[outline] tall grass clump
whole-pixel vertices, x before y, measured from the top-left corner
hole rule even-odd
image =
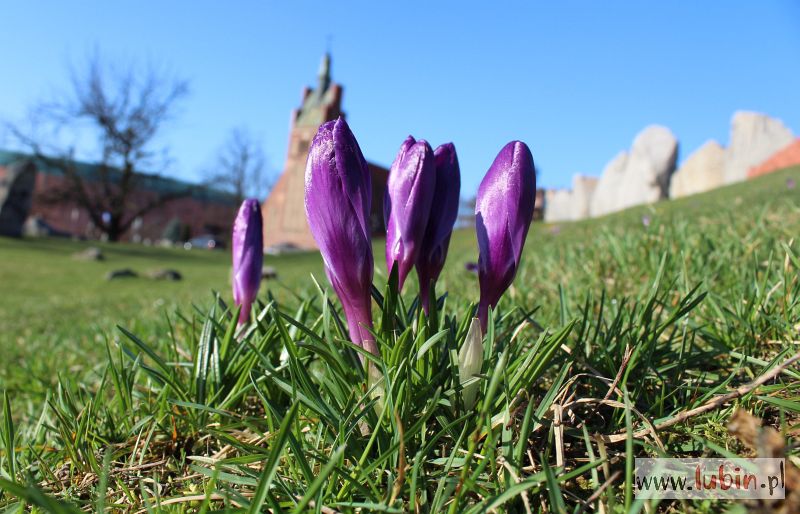
[[[43,403],[14,416],[12,399],[5,398],[0,428],[0,509],[48,512],[525,512],[718,512],[718,502],[638,501],[632,492],[634,457],[755,455],[726,427],[734,409],[745,409],[783,433],[792,458],[800,411],[797,331],[800,327],[800,247],[794,239],[800,228],[797,194],[782,185],[790,171],[695,198],[632,210],[604,219],[559,227],[534,227],[522,258],[513,259],[516,277],[501,299],[486,309],[485,330],[475,330],[477,277],[463,269],[475,240],[455,231],[450,242],[449,261],[424,309],[416,289],[399,287],[398,269],[378,274],[365,291],[372,309],[353,325],[339,299],[348,289],[316,280],[310,294],[278,295],[270,289],[246,306],[217,293],[207,305],[182,308],[152,322],[146,337],[122,326],[104,340],[104,361],[76,374],[63,370]],[[463,365],[467,348],[474,359],[471,367]],[[240,324],[245,307],[250,320]]]

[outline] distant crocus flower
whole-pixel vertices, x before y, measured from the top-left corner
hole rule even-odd
[[[479,268],[478,263],[470,261],[464,264],[464,266],[465,270],[471,273],[477,274]]]
[[[397,156],[390,170],[384,202],[384,216],[387,228],[386,247],[386,261],[389,272],[396,265],[398,269],[399,286],[401,290],[407,276],[415,264],[424,238],[436,184],[436,170],[433,151],[428,143],[423,140],[417,141],[410,135],[403,143]]]
[[[258,201],[254,199],[247,199],[242,203],[234,223],[232,238],[233,275],[233,296],[235,304],[241,307],[239,318],[239,325],[246,323],[249,319],[252,305],[256,299],[261,280],[263,260],[263,248],[262,215]]]
[[[641,219],[643,227],[649,227],[651,223],[651,219],[650,216],[646,215],[643,215]]]
[[[500,151],[480,185],[476,201],[476,226],[479,251],[479,268],[480,298],[478,313],[483,331],[487,329],[488,310],[495,307],[502,295],[511,284],[519,267],[521,254],[533,216],[536,185],[535,170],[532,156],[528,146],[518,140],[509,143]]]
[[[446,260],[451,235],[458,213],[460,190],[460,172],[458,160],[455,148],[451,142],[438,146],[434,152],[434,159],[436,174],[435,187],[426,230],[416,263],[416,267],[420,284],[420,294],[422,305],[427,314],[429,308],[429,291],[432,284],[438,279]]]
[[[786,187],[789,189],[794,189],[796,186],[796,181],[793,179],[790,178],[786,180]]]
[[[322,255],[327,276],[342,303],[352,341],[377,355],[377,347],[369,331],[372,327],[370,291],[373,275],[373,257],[371,244],[370,217],[372,189],[370,173],[357,141],[343,118],[322,124],[312,142],[306,166],[305,181],[305,206],[309,227]]]

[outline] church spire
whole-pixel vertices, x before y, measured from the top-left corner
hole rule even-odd
[[[331,62],[331,57],[329,52],[326,52],[323,57],[320,66],[318,74],[319,84],[319,89],[320,93],[325,92],[328,88],[331,82],[330,70]]]

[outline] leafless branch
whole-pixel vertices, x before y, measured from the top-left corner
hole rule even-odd
[[[12,133],[42,163],[60,171],[64,177],[62,184],[47,193],[48,200],[73,203],[87,211],[92,222],[113,241],[117,240],[127,231],[134,219],[174,199],[191,193],[191,189],[164,194],[142,188],[144,170],[157,168],[167,162],[165,150],[160,152],[156,147],[161,130],[174,115],[180,102],[188,93],[188,82],[173,78],[151,66],[143,70],[131,65],[121,72],[106,66],[96,57],[92,57],[83,71],[72,71],[71,90],[52,101],[39,103],[31,110],[31,118],[36,124],[48,126],[55,140],[53,144],[35,131],[26,132],[14,126]],[[87,129],[96,148],[82,148],[82,155],[93,149],[96,154],[91,176],[81,173],[74,159],[76,153],[73,147],[64,147],[63,138],[85,133]],[[86,137],[81,142],[86,146]]]
[[[261,198],[265,196],[269,185],[265,172],[266,162],[262,148],[248,131],[242,128],[236,128],[231,131],[225,143],[219,151],[213,170],[207,173],[209,184],[218,189],[222,189],[231,192],[238,204],[247,197]]]

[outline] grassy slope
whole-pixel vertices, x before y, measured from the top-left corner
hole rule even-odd
[[[635,350],[622,383],[638,409],[651,419],[667,419],[683,408],[699,405],[726,377],[738,384],[763,371],[758,359],[770,361],[794,349],[800,314],[796,256],[800,247],[794,239],[800,232],[800,190],[786,188],[786,178],[800,175],[798,168],[690,198],[641,207],[599,219],[560,226],[536,225],[529,236],[522,270],[502,305],[498,334],[516,332],[533,342],[545,326],[554,332],[574,318],[578,322],[566,340],[574,355],[557,354],[544,377],[530,392],[537,398],[558,382],[558,370],[615,377],[627,345]],[[178,308],[191,317],[190,300],[208,307],[211,288],[227,291],[227,255],[129,247],[103,247],[109,258],[105,263],[75,262],[68,257],[79,245],[65,242],[0,240],[0,284],[17,294],[0,296],[0,321],[5,329],[0,344],[13,357],[0,366],[0,382],[14,397],[30,393],[32,376],[42,379],[41,391],[54,382],[54,371],[68,369],[88,385],[99,380],[103,335],[116,322],[156,345],[168,332],[159,312]],[[476,259],[472,232],[454,234],[448,266],[436,290],[449,292],[448,312],[463,320],[467,303],[477,298],[477,279],[464,270],[463,263]],[[674,427],[661,436],[672,452],[702,449],[704,441],[735,447],[724,429],[728,408]],[[800,406],[797,385],[776,384],[758,397],[750,396],[742,403],[790,432],[795,429]],[[268,261],[279,269],[282,284],[270,286],[289,313],[298,308],[289,291],[312,292],[307,272],[322,278],[317,255],[298,255]],[[178,268],[188,279],[178,284],[134,280],[110,284],[101,280],[105,269],[124,267],[143,269],[168,266]],[[608,387],[589,379],[572,384],[578,396],[603,397]],[[609,409],[596,429],[605,433],[626,427],[624,414]],[[538,451],[552,450],[552,426],[542,439],[531,433],[528,443]],[[32,401],[15,416],[24,425],[39,416],[38,402]],[[191,322],[177,337],[191,350],[196,344]],[[636,447],[637,454],[653,449],[646,444]],[[581,441],[580,433],[570,435],[574,446]],[[377,246],[376,261],[380,270],[382,251]],[[104,447],[97,440],[85,443],[94,448]],[[749,356],[741,369],[740,354]],[[376,284],[386,283],[379,272]]]
[[[213,300],[212,289],[229,296],[230,258],[228,252],[187,251],[180,249],[154,248],[138,245],[77,242],[55,239],[36,239],[20,240],[0,238],[0,283],[5,294],[0,294],[0,349],[6,358],[0,362],[0,385],[4,388],[29,392],[39,383],[52,384],[58,371],[88,369],[98,361],[106,334],[115,334],[115,325],[123,325],[146,336],[152,335],[157,323],[176,309],[190,310],[192,302],[207,307]],[[280,283],[287,282],[293,286],[313,272],[319,275],[321,268],[319,257],[313,253],[288,257],[267,257],[267,263],[280,269]],[[143,277],[106,281],[104,277],[109,270],[131,268],[141,275],[152,269],[173,268],[183,275],[181,282],[155,281]],[[73,259],[72,255],[90,246],[102,248],[106,260],[90,262]],[[284,286],[272,284],[278,293],[285,292]]]

